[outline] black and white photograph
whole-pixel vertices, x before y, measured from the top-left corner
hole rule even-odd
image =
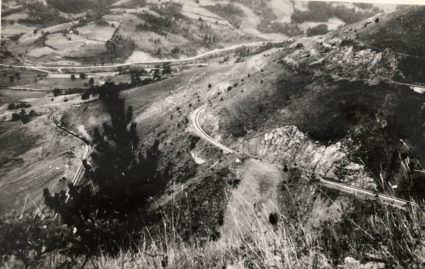
[[[0,268],[9,269],[351,269],[425,269],[425,0],[353,0],[349,1],[267,0],[0,0]]]

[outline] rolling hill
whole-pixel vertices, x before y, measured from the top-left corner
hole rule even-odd
[[[361,21],[341,26],[323,35],[288,37],[279,33],[257,29],[265,19],[270,16],[277,25],[288,25],[288,16],[298,10],[298,24],[310,23],[311,6],[287,3],[288,10],[275,10],[283,1],[268,1],[257,10],[262,1],[237,1],[231,8],[223,1],[181,1],[177,4],[152,5],[149,0],[144,7],[137,1],[125,0],[114,3],[94,21],[89,13],[83,15],[88,21],[71,26],[66,22],[50,26],[49,34],[33,31],[31,35],[40,35],[46,39],[27,43],[28,48],[38,48],[42,42],[52,50],[69,43],[69,53],[76,51],[82,39],[94,38],[90,33],[102,27],[104,35],[95,35],[94,45],[103,42],[110,48],[131,47],[134,55],[109,53],[99,65],[112,61],[125,61],[132,57],[183,57],[234,42],[274,39],[277,33],[284,41],[226,51],[189,62],[173,62],[167,75],[164,66],[143,65],[144,76],[140,65],[112,67],[106,72],[93,71],[72,80],[68,74],[55,74],[72,85],[79,83],[87,85],[75,92],[56,95],[50,89],[22,93],[22,89],[10,86],[0,97],[5,102],[29,102],[37,114],[28,124],[9,120],[9,114],[20,110],[5,105],[1,108],[0,145],[7,145],[0,156],[2,213],[13,210],[32,211],[36,205],[42,205],[41,187],[59,187],[56,183],[64,176],[70,179],[79,166],[84,154],[81,141],[91,140],[95,129],[109,119],[105,105],[95,94],[86,100],[80,100],[90,87],[89,77],[94,79],[92,86],[115,79],[122,88],[120,95],[132,109],[136,130],[142,142],[139,149],[142,154],[158,141],[160,154],[158,168],[170,174],[165,186],[150,199],[143,211],[156,217],[144,227],[144,240],[136,253],[122,251],[121,255],[94,257],[90,266],[164,268],[254,268],[268,265],[280,268],[392,268],[410,268],[425,261],[422,247],[424,218],[422,201],[425,195],[423,163],[425,146],[423,135],[425,92],[421,69],[411,67],[411,62],[421,66],[421,52],[425,50],[425,38],[421,30],[425,25],[425,7],[413,7],[388,14],[377,12]],[[27,33],[7,45],[16,57],[21,57],[30,73],[16,76],[13,65],[8,68],[2,82],[8,85],[8,79],[29,81],[44,69],[32,71],[30,63],[69,59],[48,51],[39,60],[25,56],[25,47],[17,47]],[[321,6],[320,23],[330,24],[346,16],[342,8],[327,4]],[[129,84],[129,80],[155,77],[159,72],[162,77],[146,85]],[[72,59],[76,63],[94,63],[95,53],[91,57]],[[51,82],[54,71],[50,69],[38,79]],[[369,6],[348,6],[359,12]],[[32,191],[24,195],[16,186]]]

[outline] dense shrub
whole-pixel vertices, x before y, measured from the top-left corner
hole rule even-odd
[[[260,24],[257,25],[257,29],[265,33],[282,33],[286,35],[291,37],[293,36],[302,35],[303,31],[300,29],[296,23],[289,23],[273,22],[269,23],[265,20],[262,20]]]
[[[71,13],[77,13],[82,12],[88,9],[94,8],[101,9],[106,7],[114,1],[108,0],[73,0],[71,5],[69,1],[70,0],[47,0],[47,3],[52,6],[64,12]]]
[[[17,103],[12,103],[8,104],[7,109],[10,110],[25,108],[27,108],[31,107],[31,104],[24,102],[21,102]]]
[[[322,35],[327,33],[328,31],[328,26],[325,24],[320,24],[318,25],[307,29],[306,34],[308,36]]]
[[[0,267],[2,262],[12,257],[23,262],[25,268],[40,268],[40,261],[44,256],[56,251],[66,252],[78,244],[78,238],[72,233],[72,229],[68,226],[59,224],[59,221],[51,217],[42,219],[41,215],[34,215],[16,216],[12,215],[0,219]]]
[[[126,58],[131,55],[135,47],[135,45],[134,41],[130,38],[126,38],[120,35],[114,35],[111,39],[106,42],[107,53],[113,57],[117,57]]]
[[[164,35],[168,32],[174,33],[178,33],[179,29],[178,25],[175,21],[187,18],[181,13],[182,4],[170,2],[159,5],[151,6],[152,10],[159,14],[160,16],[155,15],[148,13],[138,14],[138,17],[144,21],[144,23],[138,24],[136,27],[137,30],[142,31],[152,31]]]
[[[26,109],[21,109],[21,110],[18,114],[17,112],[13,113],[12,114],[11,121],[17,121],[21,120],[23,124],[27,124],[33,117],[37,116],[37,113],[33,110],[31,110],[30,114],[27,114],[25,110]]]

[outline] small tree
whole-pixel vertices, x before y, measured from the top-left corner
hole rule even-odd
[[[20,120],[21,117],[20,114],[19,114],[15,112],[16,113],[12,113],[12,118],[11,119],[12,121],[16,121]]]
[[[163,68],[163,69],[162,73],[165,74],[171,74],[171,72],[172,72],[170,63],[164,63]]]
[[[21,115],[21,120],[23,124],[27,124],[30,120],[30,116],[29,115],[25,113],[26,114]]]
[[[69,185],[69,200],[64,193],[58,193],[52,196],[48,190],[44,191],[46,205],[60,215],[63,222],[76,227],[76,234],[81,238],[82,250],[89,255],[98,254],[103,251],[110,253],[116,253],[123,248],[132,247],[139,233],[139,229],[143,222],[141,212],[147,198],[159,192],[164,184],[164,173],[158,173],[157,168],[159,153],[157,141],[145,154],[138,154],[139,146],[139,138],[136,131],[136,123],[132,122],[133,114],[132,107],[125,108],[124,100],[119,97],[115,84],[110,83],[103,87],[100,97],[103,101],[110,115],[111,119],[109,123],[104,123],[101,129],[95,128],[93,134],[94,153],[91,154],[92,163],[82,162],[86,169],[86,177],[93,183],[94,189],[88,184]]]
[[[86,79],[86,74],[82,72],[82,73],[79,74],[79,78],[82,79]]]
[[[75,80],[76,79],[75,74],[72,74],[71,76],[71,80]]]

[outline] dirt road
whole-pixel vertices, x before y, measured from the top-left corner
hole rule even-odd
[[[323,186],[340,191],[346,193],[359,196],[365,196],[370,198],[379,199],[383,203],[395,207],[403,209],[408,205],[414,205],[414,203],[412,202],[397,198],[382,194],[381,194],[347,185],[324,179],[319,179],[319,183]],[[206,109],[206,104],[196,109],[192,116],[192,122],[199,136],[206,141],[220,149],[225,153],[229,154],[242,155],[217,141],[205,132],[200,124],[199,119],[200,114]]]

